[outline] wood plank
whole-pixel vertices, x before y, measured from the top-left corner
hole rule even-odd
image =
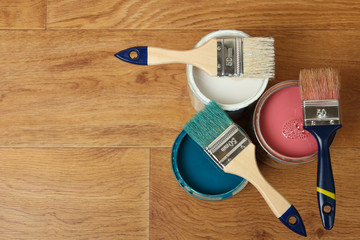
[[[0,29],[44,29],[46,24],[46,14],[47,0],[8,0],[6,1],[0,1]]]
[[[213,202],[196,199],[184,191],[176,181],[172,173],[170,163],[171,148],[153,148],[151,152],[150,219],[150,239],[249,239],[302,239],[304,238],[293,233],[284,226],[275,217],[255,188],[249,184],[238,194],[226,200]],[[338,147],[331,150],[333,157],[333,167],[336,185],[337,197],[337,205],[335,225],[331,231],[324,230],[317,207],[316,190],[316,162],[309,163],[289,170],[275,169],[261,164],[260,168],[263,174],[273,186],[287,198],[298,210],[303,219],[309,239],[350,239],[360,235],[360,230],[358,226],[358,217],[356,209],[360,208],[360,192],[354,187],[360,184],[356,168],[360,163],[359,157],[360,148],[346,148]]]
[[[48,0],[48,27],[53,28],[74,28],[95,29],[99,28],[126,29],[322,29],[358,29],[360,25],[360,3],[356,1],[352,2],[339,0],[327,2],[306,0],[288,1],[284,0],[278,1],[219,1],[214,0],[208,1],[199,1],[153,0],[147,1],[121,0],[87,0],[79,2],[72,0]]]
[[[140,32],[134,33],[128,32],[79,31],[19,31],[8,33],[0,33],[2,57],[0,61],[2,65],[1,72],[1,114],[0,119],[3,137],[1,145],[32,146],[114,146],[121,145],[126,146],[169,145],[179,128],[194,112],[189,103],[184,66],[165,66],[154,68],[130,65],[116,59],[113,54],[138,38],[147,36]],[[149,39],[155,40],[155,34],[150,32]],[[187,35],[178,32],[177,36],[183,38]],[[177,43],[175,47],[180,47],[182,43]]]
[[[0,239],[7,239],[144,239],[148,239],[149,229],[148,215],[149,187],[149,150],[144,148],[128,149],[122,148],[14,148],[0,148],[1,159],[0,174]]]
[[[135,31],[129,30],[106,31],[102,30],[62,30],[32,31],[0,32],[0,85],[0,131],[2,135],[0,146],[22,146],[26,147],[49,146],[170,146],[186,121],[190,119],[195,112],[192,108],[188,94],[185,66],[180,64],[153,66],[138,66],[122,62],[112,55],[118,51],[136,45],[164,46],[174,49],[189,49],[203,36],[210,32],[206,30],[139,30]],[[340,68],[342,79],[341,95],[343,128],[339,132],[334,146],[360,146],[360,128],[358,128],[360,116],[360,107],[357,101],[359,94],[359,76],[360,50],[357,46],[360,41],[360,30],[302,31],[248,31],[253,36],[267,35],[274,36],[276,40],[276,80],[272,81],[269,86],[283,80],[296,79],[301,68],[328,65]],[[249,122],[252,114],[248,114],[244,119]]]

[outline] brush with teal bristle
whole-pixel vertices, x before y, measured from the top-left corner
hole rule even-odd
[[[248,138],[243,130],[232,121],[216,102],[212,101],[198,113],[185,125],[184,129],[187,133],[196,143],[202,147],[205,151],[224,172],[237,175],[246,179],[254,185],[261,194],[277,218],[286,226],[293,231],[303,236],[306,236],[305,228],[301,218],[294,206],[289,203],[286,199],[269,184],[259,171],[256,161],[255,154],[255,146]]]

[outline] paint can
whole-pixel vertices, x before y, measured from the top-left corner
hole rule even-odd
[[[210,100],[214,100],[235,120],[240,117],[244,110],[258,99],[265,90],[269,80],[268,78],[238,78],[224,77],[210,76],[198,68],[188,64],[186,68],[187,73],[188,87],[190,97],[192,105],[197,112],[202,109],[204,105],[208,104]],[[221,30],[212,32],[203,37],[195,46],[196,48],[202,45],[212,38],[235,37],[249,37],[249,35],[243,32],[235,30]]]
[[[221,170],[205,152],[203,149],[190,138],[184,130],[177,136],[172,148],[171,160],[172,170],[177,181],[184,190],[192,196],[202,200],[206,200],[213,201],[226,199],[240,192],[246,185],[248,181],[236,175],[226,173]]]
[[[315,138],[307,131],[303,129],[303,115],[300,96],[299,82],[295,80],[291,80],[278,83],[267,90],[262,96],[257,103],[254,111],[252,125],[253,132],[257,140],[257,158],[264,163],[275,168],[287,168],[297,166],[297,165],[311,162],[317,158],[317,144]]]

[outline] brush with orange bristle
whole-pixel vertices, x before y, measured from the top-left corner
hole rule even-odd
[[[336,69],[330,68],[322,68],[318,69],[301,69],[299,78],[300,82],[300,93],[302,101],[304,117],[304,128],[315,136],[318,144],[318,158],[317,181],[317,193],[319,209],[323,225],[325,229],[329,230],[334,226],[335,212],[335,187],[331,165],[329,148],[330,144],[330,139],[337,129],[341,128],[339,106],[339,100],[340,80],[339,73]]]

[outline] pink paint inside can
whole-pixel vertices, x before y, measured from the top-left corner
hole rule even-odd
[[[317,143],[314,137],[307,131],[303,129],[303,115],[299,87],[297,84],[291,84],[288,86],[284,86],[277,88],[269,93],[263,101],[260,109],[257,109],[258,113],[258,135],[260,134],[266,148],[274,155],[278,155],[295,160],[298,158],[302,158],[316,154],[317,150]]]

